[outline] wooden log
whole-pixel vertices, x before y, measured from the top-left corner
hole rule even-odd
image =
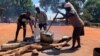
[[[13,49],[21,47],[29,44],[28,42],[25,42],[21,43],[15,43],[3,44],[0,46],[0,51],[4,51]]]
[[[20,43],[12,43],[10,44],[2,44],[1,46],[1,50],[6,50],[13,49],[17,48],[21,46]]]

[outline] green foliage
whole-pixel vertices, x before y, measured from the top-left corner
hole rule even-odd
[[[4,9],[5,7],[5,9],[2,14],[3,16],[1,17],[12,17],[13,18],[18,16],[22,13],[27,11],[31,11],[30,12],[34,13],[34,7],[35,7],[32,2],[32,0],[0,0],[0,4]]]
[[[92,21],[93,19],[92,15],[90,14],[88,10],[84,9],[83,13],[84,11],[84,15],[80,16],[82,17],[84,21]]]
[[[99,23],[100,21],[100,0],[88,0],[88,1],[85,6],[84,9],[88,10],[88,13],[94,18],[90,21],[92,22]],[[85,13],[84,12],[84,14],[85,14]]]
[[[98,22],[99,24],[100,20],[100,0],[87,0],[87,2],[88,3],[84,4],[84,7],[82,10],[84,14],[82,16],[83,20],[86,20],[92,22],[96,22],[97,23]],[[40,0],[40,6],[46,11],[50,8],[54,13],[55,11],[58,7],[60,2],[60,0]],[[81,11],[81,10],[77,4],[75,3],[78,1],[82,1],[83,3],[86,1],[84,0],[69,0],[71,2],[74,6],[78,13],[82,12]],[[65,0],[67,3],[68,0]]]
[[[53,12],[57,12],[56,11],[59,5],[59,0],[40,0],[39,3],[40,1],[40,6],[46,11],[50,8]]]
[[[39,3],[40,1],[40,5],[46,12],[49,8],[54,12],[56,12],[57,8],[59,8],[59,5],[62,3],[60,1],[62,0],[40,0]],[[66,2],[70,1],[75,7],[78,11],[78,5],[76,4],[76,0],[65,0],[65,2]],[[80,0],[83,2],[85,2],[85,0]],[[79,0],[77,0],[77,1],[78,1]]]

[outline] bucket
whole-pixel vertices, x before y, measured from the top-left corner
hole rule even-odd
[[[93,55],[94,56],[100,56],[100,48],[94,48]]]

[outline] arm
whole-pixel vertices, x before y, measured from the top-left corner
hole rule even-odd
[[[32,31],[32,33],[34,33],[32,25],[32,19],[30,15],[30,17],[29,24]]]
[[[16,21],[18,24],[21,19],[21,14]]]
[[[32,33],[34,33],[32,25],[32,21],[29,21],[30,26],[32,31]]]

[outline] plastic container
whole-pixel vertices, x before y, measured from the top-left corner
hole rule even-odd
[[[94,56],[100,56],[100,48],[94,48],[93,55]]]

